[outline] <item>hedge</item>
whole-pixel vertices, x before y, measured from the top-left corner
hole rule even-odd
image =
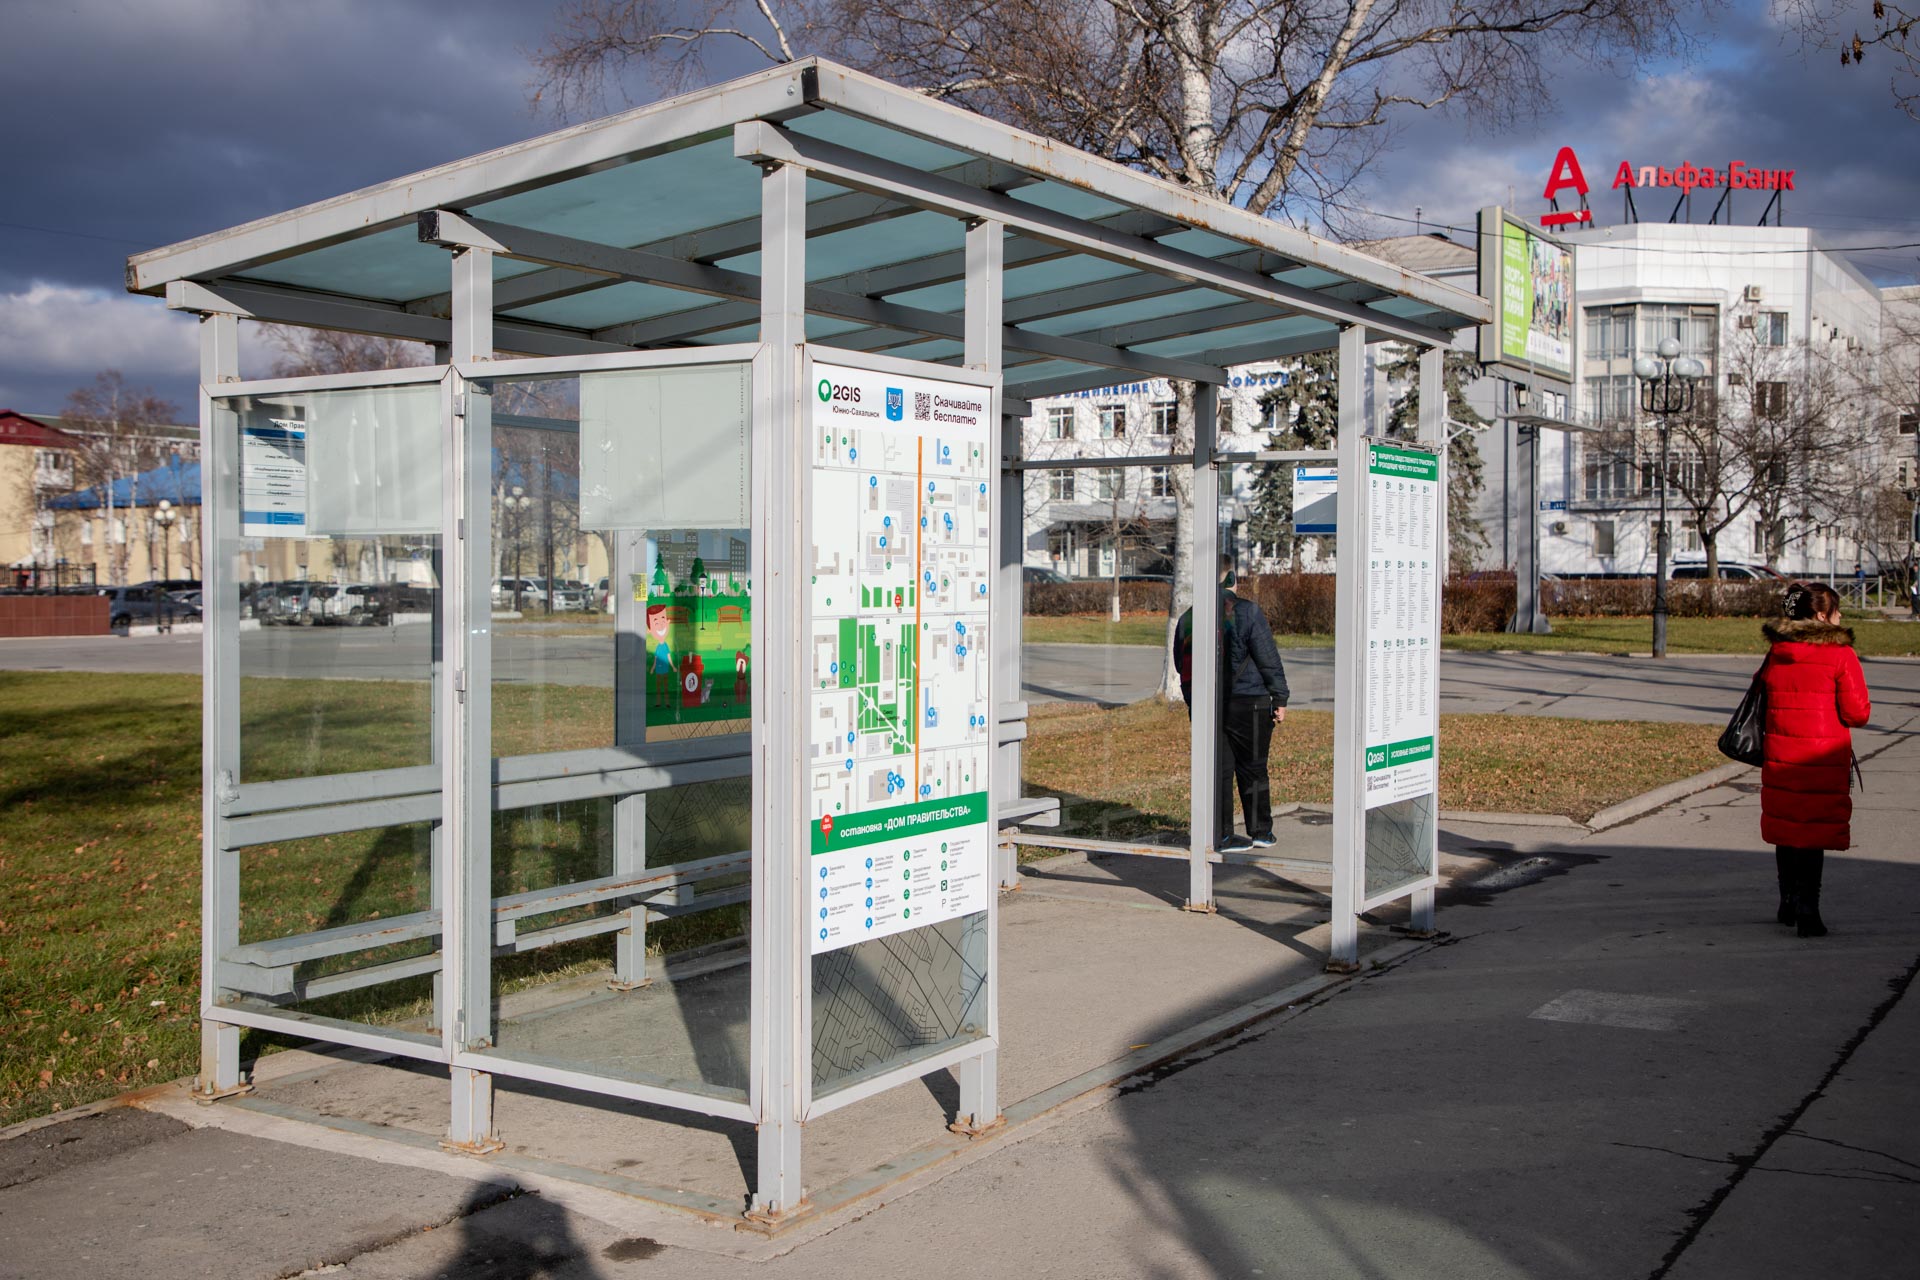
[[[1242,578],[1236,590],[1261,605],[1276,633],[1331,634],[1334,629],[1335,591],[1332,574],[1269,574]],[[1640,579],[1550,579],[1543,581],[1543,604],[1549,616],[1570,617],[1647,616],[1652,610],[1652,580]],[[1515,584],[1511,573],[1485,573],[1452,578],[1443,590],[1442,631],[1446,634],[1502,630],[1514,610]],[[1673,617],[1768,616],[1777,611],[1780,593],[1778,583],[1687,580],[1668,584],[1669,611]],[[1034,616],[1103,615],[1110,611],[1112,584],[1089,579],[1066,583],[1030,583],[1025,588],[1025,612]],[[1165,615],[1172,587],[1166,582],[1123,582],[1120,587],[1122,613]]]

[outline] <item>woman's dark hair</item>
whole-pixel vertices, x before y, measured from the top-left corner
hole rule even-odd
[[[1840,604],[1839,598],[1833,589],[1823,584],[1795,581],[1788,586],[1783,598],[1782,609],[1784,617],[1789,620],[1805,620],[1838,611]]]

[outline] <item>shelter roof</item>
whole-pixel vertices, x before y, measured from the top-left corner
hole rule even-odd
[[[547,356],[757,340],[760,231],[759,163],[796,163],[808,169],[808,340],[953,365],[962,357],[966,223],[987,219],[1005,225],[1005,358],[1008,392],[1026,397],[1115,382],[1114,372],[1215,380],[1224,365],[1332,346],[1340,326],[1362,323],[1373,337],[1436,343],[1487,315],[1479,297],[1394,264],[837,65],[810,58],[128,259],[129,289],[167,295],[176,307],[445,342],[450,304],[445,226],[455,221],[487,238],[494,255],[495,349]]]

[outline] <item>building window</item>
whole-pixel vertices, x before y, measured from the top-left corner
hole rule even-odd
[[[1224,398],[1219,402],[1216,421],[1217,425],[1217,434],[1221,439],[1231,435],[1234,429],[1234,414],[1232,402]]]
[[[1635,491],[1635,471],[1631,458],[1625,453],[1589,444],[1584,463],[1584,499],[1599,502],[1622,500],[1632,496]]]
[[[1057,406],[1048,409],[1048,438],[1054,440],[1071,440],[1074,436],[1074,406]]]
[[[1753,526],[1752,545],[1752,554],[1763,559],[1768,556],[1768,540],[1766,534],[1766,524],[1764,520],[1755,520]]]
[[[1149,467],[1148,476],[1148,495],[1153,498],[1174,498],[1173,485],[1170,468],[1166,466]]]
[[[1587,308],[1586,358],[1594,360],[1623,359],[1630,358],[1633,351],[1633,307]]]
[[[1611,557],[1616,554],[1615,533],[1615,522],[1608,520],[1594,522],[1594,534],[1593,538],[1594,554],[1599,557]]]
[[[1177,427],[1177,401],[1154,401],[1149,408],[1149,420],[1151,434],[1157,437],[1169,437],[1175,434]]]
[[[1075,479],[1074,472],[1068,468],[1049,471],[1048,482],[1048,495],[1050,500],[1059,501],[1073,501],[1075,497]]]
[[[1599,424],[1619,424],[1633,421],[1638,411],[1639,397],[1636,380],[1630,373],[1589,377],[1585,381],[1592,422]]]
[[[1704,547],[1698,521],[1689,519],[1683,523],[1682,534],[1682,545],[1684,550],[1690,553],[1697,553],[1702,551]]]
[[[1897,429],[1899,435],[1908,436],[1914,436],[1920,429],[1920,413],[1903,413],[1898,416]]]
[[[1787,345],[1787,324],[1788,318],[1785,312],[1759,312],[1755,318],[1755,338],[1758,345],[1766,347],[1783,347]]]
[[[1100,438],[1119,438],[1125,434],[1126,426],[1126,413],[1125,404],[1103,404],[1097,407]]]
[[[1123,469],[1117,468],[1102,468],[1097,472],[1095,498],[1100,501],[1114,501],[1122,496],[1124,487]]]
[[[83,516],[80,522],[80,542],[83,547],[91,547],[94,543],[93,521],[91,516]]]
[[[1767,381],[1754,384],[1754,416],[1769,419],[1778,419],[1784,417],[1787,411],[1787,383],[1783,381]]]
[[[1049,531],[1047,538],[1049,555],[1055,562],[1070,562],[1074,554],[1072,530],[1063,528]]]

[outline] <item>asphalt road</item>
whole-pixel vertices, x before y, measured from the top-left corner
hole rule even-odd
[[[1441,711],[1560,716],[1576,718],[1717,722],[1736,704],[1758,661],[1749,655],[1642,658],[1554,653],[1522,654],[1447,652],[1442,655]],[[376,679],[424,678],[429,669],[430,627],[415,625],[392,628],[263,629],[242,635],[242,668],[246,675]],[[1160,650],[1148,646],[1031,644],[1024,648],[1024,693],[1032,701],[1077,700],[1126,703],[1148,696],[1156,688],[1163,668]],[[197,673],[201,667],[198,635],[0,640],[0,670]],[[553,635],[517,629],[496,634],[495,681],[610,686],[612,678],[610,637]],[[1332,649],[1299,649],[1284,652],[1294,707],[1331,707]],[[1920,702],[1920,663],[1867,659],[1866,663],[1876,702]]]

